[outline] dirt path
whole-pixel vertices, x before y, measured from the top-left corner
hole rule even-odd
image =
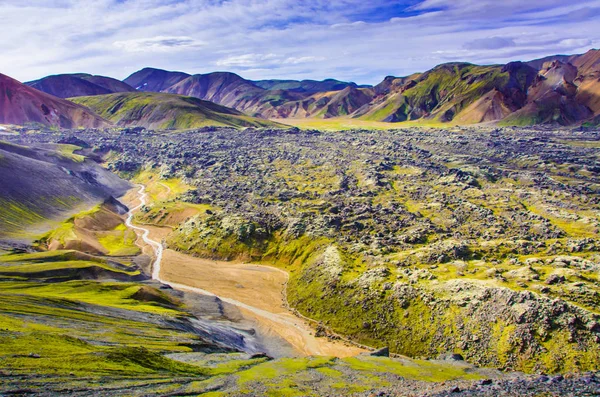
[[[248,264],[240,264],[202,259],[163,248],[161,242],[171,230],[167,228],[148,226],[137,226],[132,223],[134,213],[147,202],[147,193],[142,185],[137,193],[138,205],[130,210],[125,224],[140,233],[143,241],[151,247],[155,258],[152,268],[152,277],[157,280],[174,288],[201,294],[218,296],[223,301],[239,308],[244,315],[253,318],[265,334],[278,335],[290,343],[302,355],[321,355],[343,357],[352,356],[365,351],[341,341],[332,341],[326,338],[318,338],[314,336],[314,331],[306,321],[297,317],[287,308],[284,296],[284,289],[289,275],[282,270],[267,266]],[[129,194],[130,203],[135,199]]]

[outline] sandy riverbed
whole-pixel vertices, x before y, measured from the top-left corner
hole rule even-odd
[[[333,341],[326,338],[314,336],[314,331],[306,321],[295,316],[286,306],[284,300],[284,287],[287,280],[287,273],[278,269],[260,265],[215,261],[198,258],[171,250],[164,249],[162,256],[159,278],[164,282],[173,283],[173,287],[184,289],[200,289],[193,292],[205,292],[215,294],[226,302],[237,306],[243,314],[254,321],[260,329],[261,333],[275,335],[284,339],[294,347],[299,354],[344,357],[352,356],[365,351],[341,341]],[[168,228],[148,226],[144,225],[143,228],[149,230],[149,238],[155,241],[161,241],[172,231]],[[137,204],[136,188],[122,200],[129,205]],[[148,245],[144,251],[150,255],[153,251]]]

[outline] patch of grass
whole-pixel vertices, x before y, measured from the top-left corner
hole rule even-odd
[[[132,256],[137,254],[140,252],[140,248],[136,244],[137,236],[135,232],[126,228],[125,225],[120,225],[112,231],[105,233],[98,237],[98,242],[106,249],[109,256]]]
[[[209,126],[224,126],[237,128],[250,127],[286,127],[282,124],[250,117],[232,109],[196,98],[164,93],[149,93],[135,92],[72,98],[69,100],[88,107],[101,116],[120,125],[129,125],[133,122],[150,128],[159,129],[185,130]]]
[[[178,312],[172,307],[166,307],[163,305],[152,302],[141,301],[134,298],[142,286],[135,283],[122,283],[91,281],[82,281],[77,280],[51,284],[29,283],[6,283],[1,286],[5,292],[18,293],[25,295],[48,298],[67,299],[78,302],[101,305],[109,307],[138,311],[147,313],[166,314],[174,315]]]
[[[407,379],[422,380],[432,382],[442,382],[459,379],[472,380],[477,380],[483,378],[479,374],[470,372],[465,368],[461,368],[454,365],[433,363],[428,361],[416,360],[409,361],[405,360],[401,361],[378,357],[350,357],[341,360],[352,369],[372,373],[392,373]]]
[[[82,163],[85,159],[85,156],[73,153],[76,151],[81,149],[79,146],[67,144],[58,144],[57,146],[59,154],[63,157],[78,163]]]

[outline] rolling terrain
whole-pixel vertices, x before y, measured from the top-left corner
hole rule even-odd
[[[113,148],[109,167],[114,170],[150,172],[165,183],[174,179],[185,181],[186,189],[179,189],[174,198],[147,206],[138,218],[145,224],[169,227],[162,236],[168,249],[208,260],[250,262],[278,267],[291,273],[286,295],[291,306],[304,315],[322,322],[322,333],[335,332],[368,346],[389,346],[392,352],[413,357],[433,358],[457,352],[476,365],[536,373],[557,373],[592,370],[598,366],[597,264],[597,133],[494,128],[490,129],[371,131],[355,131],[351,134],[306,132],[207,130],[164,136],[101,138],[103,150]],[[186,211],[186,206],[202,209],[196,214]],[[92,143],[101,136],[85,135]],[[153,172],[143,164],[156,164]]]
[[[121,196],[131,185],[89,160],[72,152],[80,147],[60,144],[50,148],[24,147],[0,141],[0,238],[8,238],[21,241],[30,239],[31,233],[23,233],[29,226],[38,233],[53,227],[52,221],[66,217],[76,212],[101,204],[112,197]]]
[[[97,76],[81,73],[83,74],[69,74],[49,76],[42,79],[25,83],[25,84],[38,90],[60,98],[95,95],[101,95],[119,92],[133,92],[135,89],[123,82],[112,78],[101,76]]]
[[[234,108],[251,115],[266,118],[356,118],[367,121],[386,122],[398,122],[422,120],[429,123],[472,124],[493,122],[505,125],[524,125],[547,124],[573,125],[591,121],[600,114],[598,73],[600,50],[590,50],[587,54],[568,56],[556,56],[528,62],[514,62],[504,65],[479,66],[466,63],[453,63],[440,65],[426,72],[404,77],[389,76],[374,87],[360,87],[355,84],[332,80],[318,81],[271,80],[249,81],[233,73],[221,72],[190,76],[181,73],[147,69],[135,73],[124,81],[137,84],[143,91],[160,91],[192,96]]]
[[[163,130],[179,130],[211,126],[252,127],[273,127],[282,125],[267,120],[250,117],[236,110],[210,102],[191,97],[171,94],[157,93],[144,93],[138,92],[71,98],[73,102],[87,107],[103,117],[119,126],[135,126]]]
[[[286,119],[353,119],[374,123],[417,122],[426,125],[463,125],[489,123],[507,126],[521,126],[545,124],[562,125],[596,125],[600,112],[600,50],[591,50],[584,54],[568,56],[558,55],[528,62],[512,62],[505,65],[476,65],[458,62],[439,65],[428,71],[403,77],[388,76],[374,88],[331,79],[321,81],[307,80],[247,80],[234,73],[224,72],[190,75],[185,73],[146,68],[134,73],[122,82],[107,77],[79,74],[50,76],[27,84],[48,94],[63,98],[85,98],[73,101],[87,106],[120,126],[140,126],[148,128],[191,128],[205,126],[214,115],[214,126],[259,126],[268,124],[247,118],[242,122],[216,115],[207,103],[188,106],[189,100],[177,100],[151,93],[166,93],[195,98],[231,108],[255,118],[281,120],[284,124]],[[65,128],[79,126],[104,126],[94,117],[54,115],[48,106],[42,110],[38,92],[31,91],[27,100],[19,102],[24,109],[14,110],[11,118],[6,110],[3,123],[39,122]],[[113,105],[127,101],[137,112],[109,111]],[[104,96],[110,94],[123,94],[100,100],[91,100],[91,96]],[[141,101],[152,106],[144,110],[132,103]],[[149,94],[145,96],[125,96],[136,91]],[[216,113],[233,114],[231,110],[219,109]],[[54,105],[55,113],[69,112]],[[39,106],[43,114],[34,110]],[[62,101],[62,108],[69,106]]]
[[[175,290],[149,278],[153,270],[147,248],[140,240],[136,246],[136,233],[125,224],[127,208],[112,197],[64,220],[55,228],[41,235],[35,242],[14,247],[0,236],[0,296],[3,302],[0,312],[0,373],[2,377],[0,393],[9,395],[70,396],[96,395],[171,396],[197,395],[287,395],[318,396],[330,394],[365,395],[375,392],[390,394],[413,395],[426,391],[432,395],[442,395],[452,390],[486,390],[494,381],[519,390],[534,379],[520,379],[518,383],[496,371],[477,368],[464,362],[447,360],[429,361],[366,355],[345,358],[284,356],[274,359],[263,353],[268,339],[276,338],[251,327],[236,308],[216,297]],[[79,149],[62,147],[47,143],[63,135],[48,133],[29,133],[12,139],[38,142],[32,147],[5,143],[0,163],[5,161],[6,152],[24,157],[10,158],[25,173],[32,175],[39,173],[39,166],[27,159],[39,159],[56,154],[64,168],[89,161],[84,157],[95,148],[79,139]],[[13,197],[18,183],[13,180],[0,191],[3,200]],[[66,179],[59,187],[65,191],[77,191],[80,187],[77,179]],[[159,184],[170,186],[167,194],[179,194],[178,181],[164,179]],[[35,229],[32,224],[18,223],[16,232],[28,234]],[[45,182],[37,181],[39,188],[49,189],[58,179],[49,177]],[[572,383],[573,390],[585,390],[584,384]],[[112,133],[111,142],[120,135]],[[125,181],[113,183],[125,186]],[[160,200],[161,194],[152,197]]]

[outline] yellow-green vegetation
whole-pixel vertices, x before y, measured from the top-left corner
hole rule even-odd
[[[180,178],[161,178],[159,174],[153,171],[145,170],[138,172],[134,177],[132,182],[144,185],[150,202],[135,214],[135,221],[140,224],[146,224],[170,227],[175,227],[187,219],[194,216],[204,219],[208,217],[212,212],[216,210],[214,206],[206,204],[195,204],[181,201],[176,199],[181,195],[194,188],[186,183]]]
[[[98,235],[98,241],[107,251],[107,255],[112,256],[129,256],[138,254],[140,250],[136,244],[137,236],[133,230],[127,228],[124,224],[120,224],[112,230]]]
[[[156,171],[146,170],[142,170],[132,178],[133,183],[143,184],[153,204],[159,201],[167,201],[175,199],[179,195],[193,188],[184,182],[181,178],[174,177],[162,178],[160,176]]]
[[[64,221],[55,229],[38,238],[38,243],[54,249],[61,248],[69,248],[94,253],[98,253],[110,256],[130,256],[138,254],[140,250],[136,244],[137,236],[133,230],[126,228],[121,217],[104,204],[79,213]]]
[[[291,119],[290,118],[282,119],[273,119],[273,121],[281,122],[289,125],[303,129],[316,129],[324,131],[343,131],[363,129],[364,130],[381,130],[398,129],[410,127],[435,127],[444,125],[436,121],[424,120],[407,121],[400,123],[392,123],[377,121],[358,119],[347,117],[326,118],[328,119],[313,118]]]
[[[85,160],[85,156],[73,153],[76,151],[82,149],[78,146],[69,144],[60,144],[56,146],[58,147],[58,153],[65,158],[66,158],[73,161],[81,163]]]
[[[433,125],[444,123],[452,126],[452,121],[458,118],[463,123],[477,123],[485,121],[480,114],[464,114],[469,106],[493,90],[508,91],[508,87],[526,90],[525,83],[527,79],[525,69],[509,71],[504,71],[502,66],[479,66],[463,63],[448,63],[437,67],[413,79],[408,79],[400,84],[404,88],[393,90],[384,97],[373,100],[374,105],[357,115],[362,119],[373,121],[389,121],[400,122],[420,120]],[[500,104],[506,108],[506,104]]]
[[[318,382],[321,393],[328,391],[339,393],[355,393],[384,386],[393,386],[394,377],[430,382],[442,382],[460,379],[465,380],[473,380],[482,379],[481,375],[467,366],[454,365],[402,359],[395,360],[387,358],[375,357],[356,357],[345,359],[338,359],[326,357],[313,357],[309,358],[282,359],[258,364],[249,369],[237,373],[240,392],[250,393],[254,390],[264,388],[267,396],[294,396],[319,395],[310,385]],[[353,379],[347,379],[350,373]]]
[[[334,190],[340,183],[340,176],[336,174],[336,169],[331,165],[316,165],[309,162],[303,162],[292,164],[288,161],[277,160],[273,163],[273,167],[278,170],[275,175],[275,177],[281,178],[287,185],[291,189],[302,192],[321,194],[328,191]]]
[[[195,98],[163,93],[137,93],[122,93],[85,97],[70,98],[72,101],[88,107],[101,116],[121,126],[135,125],[156,129],[163,129],[184,130],[209,126],[248,127],[283,127],[283,125],[269,121],[251,117],[232,109],[206,101]]]
[[[467,367],[381,358],[364,357],[342,360],[326,357],[304,358],[287,358],[270,361],[266,358],[245,358],[236,353],[205,353],[205,359],[186,363],[165,356],[176,353],[180,356],[206,346],[198,336],[191,331],[185,320],[190,316],[176,299],[155,288],[135,282],[82,281],[78,280],[48,283],[38,280],[34,266],[70,269],[77,266],[77,258],[85,255],[75,251],[56,251],[52,252],[10,253],[0,255],[0,271],[20,267],[21,280],[0,277],[0,361],[5,382],[0,386],[0,393],[24,386],[24,379],[29,390],[61,392],[66,387],[75,387],[79,390],[112,391],[121,395],[162,395],[170,393],[203,393],[229,395],[260,392],[270,396],[317,396],[332,392],[347,394],[390,385],[397,377],[429,382],[481,379],[481,375]],[[104,266],[110,266],[101,260],[97,260]]]
[[[355,131],[351,134],[303,132],[272,134],[265,140],[222,134],[218,137],[172,137],[174,146],[197,139],[199,147],[212,149],[182,168],[160,166],[174,176],[191,175],[186,181],[198,189],[184,194],[186,198],[211,203],[211,213],[184,218],[166,239],[168,247],[202,257],[262,263],[286,269],[290,274],[287,295],[290,304],[302,314],[323,323],[325,327],[369,346],[389,346],[391,351],[413,357],[434,357],[454,351],[477,365],[536,372],[556,372],[594,369],[600,362],[597,346],[600,297],[598,271],[600,219],[596,195],[597,153],[593,147],[565,144],[579,136],[565,132],[550,134],[524,131],[472,130],[457,127],[450,130]],[[149,211],[162,223],[172,208],[181,217],[181,210],[171,203]],[[562,340],[566,331],[571,342],[554,344],[552,353],[546,346],[549,340]],[[493,69],[479,71],[503,82]],[[174,165],[179,159],[166,161]]]

